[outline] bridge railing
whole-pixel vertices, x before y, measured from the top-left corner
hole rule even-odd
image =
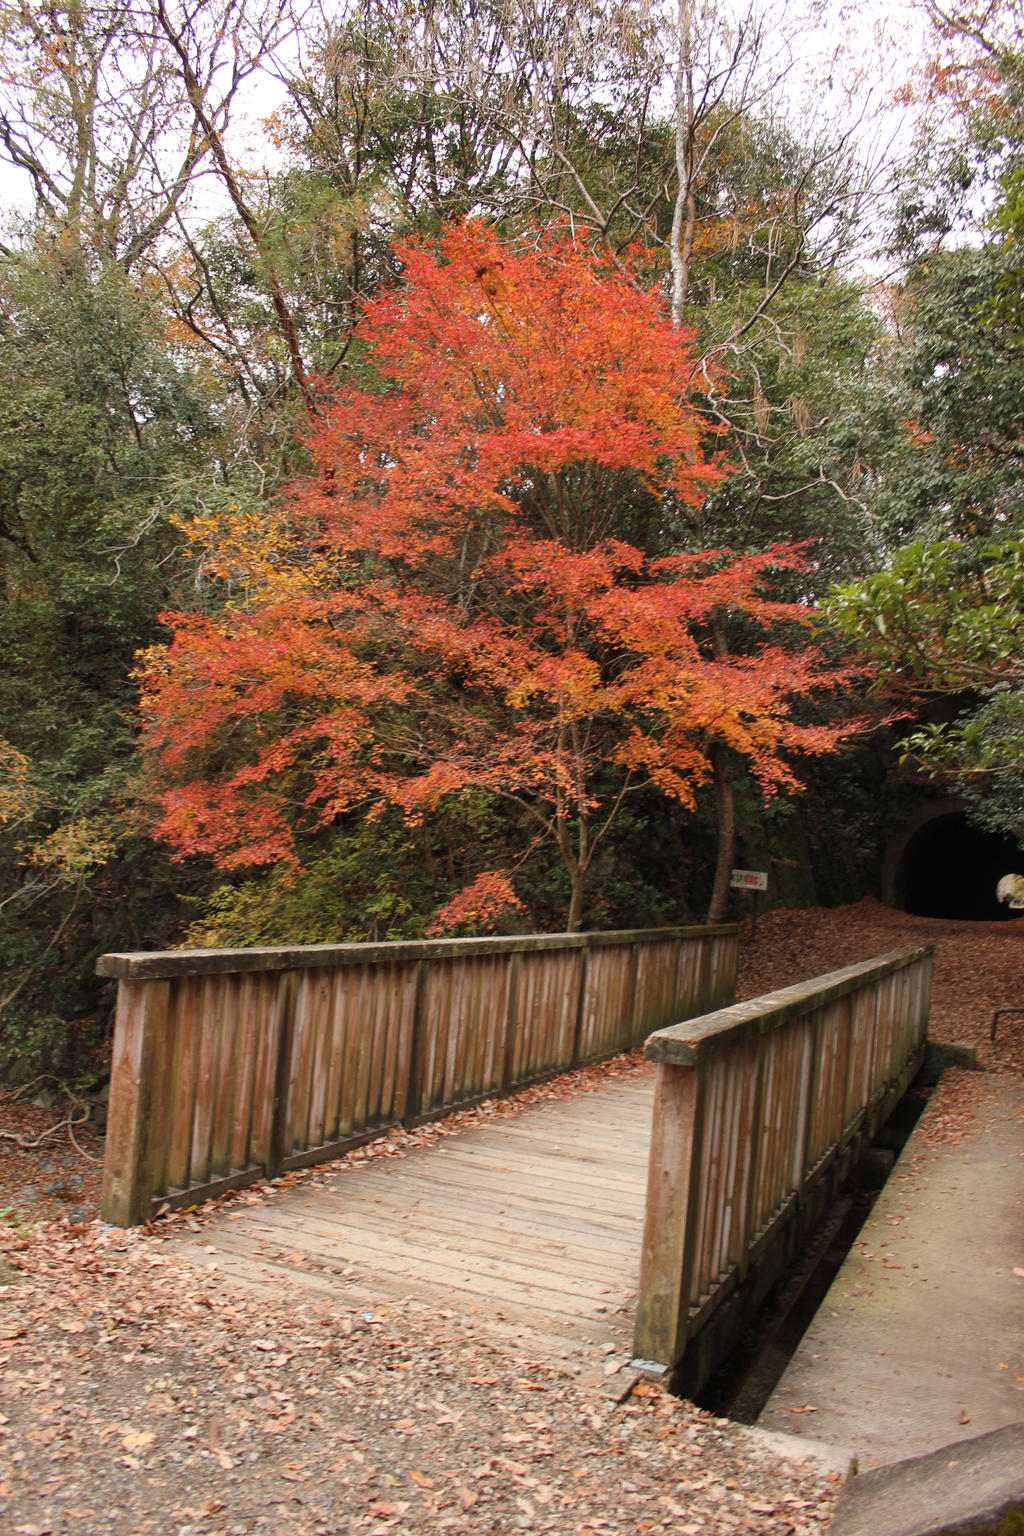
[[[722,1005],[734,998],[739,932],[736,924],[619,932],[243,950],[203,950],[105,955],[98,972],[119,979],[102,1207],[104,1220],[124,1227],[145,1221],[160,1204],[185,1205],[290,1168],[330,1158],[400,1122],[407,1125],[639,1044],[654,1028]]]
[[[634,1353],[639,1362],[675,1372],[677,1385],[690,1396],[702,1389],[798,1246],[811,1230],[860,1151],[901,1097],[923,1058],[930,999],[932,950],[925,948],[892,954],[660,1030],[648,1040],[645,1055],[658,1064]]]

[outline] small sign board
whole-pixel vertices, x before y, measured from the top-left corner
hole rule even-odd
[[[732,869],[730,883],[731,888],[759,891],[767,890],[768,877],[766,872],[737,869]]]

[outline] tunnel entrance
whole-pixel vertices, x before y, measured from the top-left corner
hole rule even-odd
[[[996,900],[995,889],[1000,878],[1009,873],[1024,873],[1024,854],[1014,839],[973,827],[960,809],[937,812],[910,834],[903,847],[897,886],[897,904],[916,916],[974,921],[995,921],[1019,918],[1021,914]]]

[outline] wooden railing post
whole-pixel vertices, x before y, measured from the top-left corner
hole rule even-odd
[[[693,1251],[691,1228],[695,1211],[696,1151],[700,1138],[697,1068],[659,1063],[656,1071],[652,1131],[638,1305],[634,1337],[634,1353],[641,1362],[673,1362],[681,1356],[686,1345]]]
[[[156,1088],[163,1091],[165,1084],[154,1084],[157,1063],[165,1054],[170,984],[168,980],[119,982],[117,1014],[111,1076],[101,1215],[103,1220],[117,1226],[133,1226],[149,1219],[153,1196],[159,1186],[159,1174],[153,1162],[163,1157],[164,1146],[155,1144],[151,1132]]]

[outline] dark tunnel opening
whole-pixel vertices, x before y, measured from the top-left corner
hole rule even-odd
[[[1010,873],[1024,873],[1024,854],[1013,838],[981,830],[969,824],[962,813],[952,812],[929,821],[910,837],[902,855],[902,906],[916,916],[978,921],[1009,920],[1022,915],[996,900],[996,886],[1001,877]]]

